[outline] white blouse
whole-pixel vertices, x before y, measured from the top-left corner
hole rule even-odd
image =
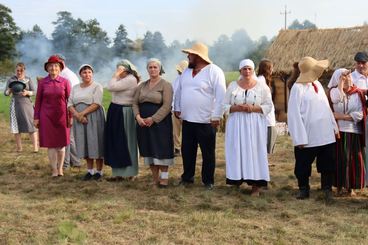
[[[223,105],[225,113],[228,114],[230,113],[230,107],[233,105],[248,104],[261,106],[263,115],[267,115],[271,112],[273,103],[272,102],[271,94],[269,88],[261,82],[257,81],[256,85],[253,88],[246,90],[242,88],[238,85],[237,81],[234,81],[228,86]]]
[[[294,146],[304,145],[304,147],[313,147],[325,145],[335,142],[335,133],[338,133],[337,124],[335,120],[326,95],[324,89],[317,79],[314,83],[318,89],[318,94],[314,89],[311,83],[301,84],[303,83],[295,83],[291,90],[288,105],[288,126],[293,142]]]
[[[332,88],[330,91],[331,102],[333,103],[333,107],[334,111],[339,113],[348,114],[352,117],[353,121],[345,120],[338,120],[338,124],[340,132],[358,133],[358,134],[362,133],[361,127],[357,124],[363,119],[363,114],[362,103],[358,94],[359,93],[355,93],[351,95],[346,95],[345,93],[341,93],[338,88]]]
[[[90,105],[93,103],[97,104],[101,106],[102,106],[103,90],[103,88],[101,84],[94,82],[92,84],[87,87],[81,87],[80,84],[74,86],[71,92],[68,103],[68,107],[76,105],[80,103],[84,103],[85,104]]]

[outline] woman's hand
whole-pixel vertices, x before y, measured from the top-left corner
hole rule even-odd
[[[34,119],[34,122],[33,123],[36,128],[39,128],[39,120],[38,119]]]
[[[242,111],[249,113],[253,111],[252,110],[253,106],[248,104],[243,104],[239,105]]]
[[[136,120],[139,125],[139,126],[143,127],[147,126],[143,118],[140,118],[142,117],[138,114],[136,117]]]
[[[336,120],[344,120],[344,118],[345,114],[337,112],[333,112],[333,114]]]
[[[153,126],[152,125],[154,122],[152,118],[153,117],[149,117],[142,120],[145,122],[145,123],[147,127]]]
[[[88,124],[88,120],[87,117],[83,116],[85,117],[82,117],[81,121],[80,119],[80,123],[84,124]]]
[[[70,128],[72,127],[73,123],[73,119],[72,118],[68,118],[67,123],[67,127]]]
[[[113,73],[113,78],[118,79],[122,76],[121,75],[125,72],[125,69],[121,66],[119,66],[116,70],[114,74]]]
[[[29,96],[29,91],[25,90],[23,90],[20,94],[25,97],[28,96]]]
[[[78,122],[82,123],[83,118],[85,117],[84,114],[83,114],[80,112],[74,111],[73,115],[76,119]]]

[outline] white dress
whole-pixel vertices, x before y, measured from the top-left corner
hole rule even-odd
[[[226,163],[226,171],[227,183],[230,184],[235,181],[239,184],[243,181],[249,183],[249,181],[270,181],[267,154],[267,128],[266,115],[271,112],[272,106],[272,101],[271,94],[267,86],[259,82],[252,88],[248,90],[241,88],[235,80],[229,86],[227,90],[224,102],[225,113],[229,114],[226,125],[225,143]],[[245,104],[259,105],[262,109],[262,113],[257,113],[237,112],[229,113],[232,105]]]

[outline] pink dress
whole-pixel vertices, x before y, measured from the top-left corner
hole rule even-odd
[[[40,146],[50,148],[64,147],[70,143],[70,130],[67,126],[67,122],[69,114],[67,110],[67,103],[71,90],[70,83],[67,79],[60,76],[56,77],[56,79],[52,79],[48,76],[38,82],[38,86],[35,104],[34,119],[39,119],[39,132]]]

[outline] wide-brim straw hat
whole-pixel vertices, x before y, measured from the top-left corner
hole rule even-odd
[[[300,71],[300,74],[296,81],[296,83],[306,83],[313,82],[319,78],[323,73],[325,69],[329,67],[329,61],[327,60],[317,60],[311,57],[303,57],[299,62],[298,66]]]
[[[44,64],[44,68],[46,72],[48,72],[47,69],[48,64],[53,63],[58,63],[60,66],[60,70],[63,70],[64,68],[64,64],[62,60],[61,60],[59,56],[55,55],[53,55],[49,57],[48,61]]]
[[[208,56],[208,47],[202,43],[195,43],[191,48],[187,49],[182,49],[182,52],[190,54],[194,54],[199,56],[200,57],[205,61],[208,63],[212,63]]]
[[[183,60],[179,62],[176,66],[176,70],[181,73],[188,67],[188,62],[187,60]]]

